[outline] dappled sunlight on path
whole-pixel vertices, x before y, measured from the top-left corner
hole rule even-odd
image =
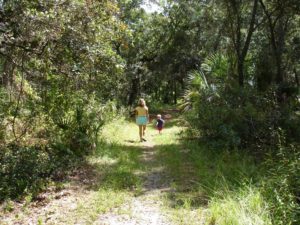
[[[140,163],[146,168],[141,171],[135,171],[135,174],[141,177],[142,183],[140,189],[132,200],[119,207],[112,210],[108,213],[100,216],[98,220],[98,224],[116,224],[135,225],[139,224],[144,225],[166,225],[171,224],[168,218],[162,210],[161,208],[163,204],[161,200],[161,193],[170,190],[170,183],[166,180],[165,169],[159,162],[154,139],[157,135],[156,130],[148,126],[147,133],[147,141],[142,143],[136,143],[132,141],[125,140],[125,145],[138,145],[141,151],[139,159]]]
[[[162,134],[158,134],[153,122],[147,126],[146,135],[147,142],[138,142],[138,128],[134,123],[121,119],[114,121],[103,128],[102,135],[102,140],[97,149],[91,156],[87,157],[81,168],[73,171],[63,185],[59,192],[60,198],[50,199],[57,194],[46,193],[48,196],[43,206],[34,207],[34,205],[29,205],[26,211],[20,209],[17,215],[18,219],[13,218],[14,214],[7,218],[4,224],[64,224],[139,225],[168,225],[174,224],[171,217],[165,209],[166,203],[165,201],[172,202],[172,199],[167,200],[166,196],[171,196],[175,190],[173,186],[174,179],[170,174],[170,168],[167,168],[161,149],[173,149],[180,148],[180,143],[177,134],[181,132],[184,128],[178,126],[179,121],[170,115]],[[63,209],[63,214],[59,208]]]

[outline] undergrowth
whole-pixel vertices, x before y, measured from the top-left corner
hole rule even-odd
[[[260,178],[259,172],[259,168],[249,156],[224,150],[209,149],[204,145],[194,141],[190,141],[178,147],[162,146],[160,150],[161,157],[164,157],[167,166],[175,179],[173,185],[175,191],[167,194],[165,197],[165,202],[167,209],[173,216],[173,220],[180,224],[204,224],[220,224],[224,225],[233,224],[241,225],[260,224],[271,224],[270,211],[268,207],[268,203],[263,196],[262,190],[256,185]]]
[[[176,224],[195,225],[193,224],[244,225],[297,224],[299,216],[296,196],[299,185],[292,186],[298,178],[299,170],[299,157],[294,154],[288,154],[287,150],[282,149],[281,153],[276,155],[270,155],[268,160],[263,163],[259,162],[247,152],[234,149],[223,148],[186,137],[186,127],[182,127],[183,121],[179,117],[167,120],[161,136],[153,130],[153,126],[149,125],[146,131],[151,138],[157,153],[157,162],[167,174],[166,181],[168,185],[168,190],[163,192],[162,199],[164,203],[163,210],[167,211],[172,221]],[[65,220],[70,223],[85,222],[92,223],[98,219],[100,215],[129,201],[135,196],[142,195],[143,181],[143,173],[148,171],[147,166],[141,163],[140,159],[142,152],[142,144],[138,142],[138,130],[135,124],[122,118],[118,118],[103,126],[100,141],[95,151],[86,158],[87,163],[96,171],[97,181],[88,187],[89,192],[84,199],[80,199],[74,212],[66,213]],[[297,148],[293,146],[290,151],[297,152]],[[41,223],[45,218],[40,218]]]
[[[171,191],[164,195],[165,208],[172,216],[172,218],[176,223],[189,225],[196,224],[214,224],[229,225],[227,224],[240,225],[297,224],[299,221],[299,204],[297,204],[297,185],[291,185],[297,183],[297,177],[299,165],[299,159],[292,153],[288,158],[286,148],[280,155],[266,157],[270,160],[258,161],[246,151],[241,151],[237,149],[216,148],[216,146],[202,141],[186,139],[186,133],[179,129],[178,124],[174,124],[171,130],[165,132],[163,136],[156,138],[156,142],[160,143],[159,150],[160,158],[168,169],[173,179]],[[294,154],[296,150],[294,147]]]

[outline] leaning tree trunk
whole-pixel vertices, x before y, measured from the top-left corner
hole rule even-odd
[[[249,49],[252,36],[256,28],[255,25],[256,18],[258,6],[258,0],[253,0],[253,6],[251,14],[251,18],[245,41],[242,40],[242,23],[243,25],[242,16],[242,12],[240,2],[234,0],[230,0],[230,4],[233,10],[233,14],[235,15],[235,21],[233,22],[232,20],[231,23],[232,32],[234,32],[234,33],[232,37],[237,59],[237,65],[238,81],[240,86],[243,87],[244,85],[244,78],[245,80],[244,71],[244,63]]]

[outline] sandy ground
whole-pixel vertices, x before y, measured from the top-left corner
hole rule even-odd
[[[165,191],[170,190],[163,175],[160,166],[155,166],[154,164],[156,160],[155,152],[155,148],[151,142],[144,142],[142,157],[140,161],[150,168],[145,176],[145,181],[143,186],[142,195],[135,197],[131,202],[127,203],[119,208],[115,209],[108,213],[100,216],[96,224],[103,225],[169,225],[171,224],[167,217],[161,209],[162,203],[160,199],[160,195]]]
[[[95,177],[98,176],[89,168],[81,168],[71,174],[69,186],[59,190],[52,188],[39,195],[37,200],[28,205],[24,202],[14,203],[14,210],[10,213],[0,214],[1,225],[7,225],[18,224],[22,225],[49,224],[70,224],[69,218],[76,214],[76,210],[80,202],[87,201],[96,192],[87,187],[97,182]],[[144,182],[140,195],[135,197],[130,201],[119,207],[111,209],[108,213],[101,215],[92,224],[105,225],[167,225],[171,224],[161,209],[162,203],[160,199],[161,194],[169,189],[165,179],[163,179],[164,175],[159,165],[156,165],[156,156],[155,147],[151,140],[142,144],[141,147],[142,153],[140,161],[148,167],[147,172],[143,174]],[[73,220],[72,224],[90,224],[92,223],[78,219]]]

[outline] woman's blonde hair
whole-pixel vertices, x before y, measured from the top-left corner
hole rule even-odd
[[[142,98],[140,98],[139,101],[139,106],[143,107],[146,106],[146,103],[144,99]]]

